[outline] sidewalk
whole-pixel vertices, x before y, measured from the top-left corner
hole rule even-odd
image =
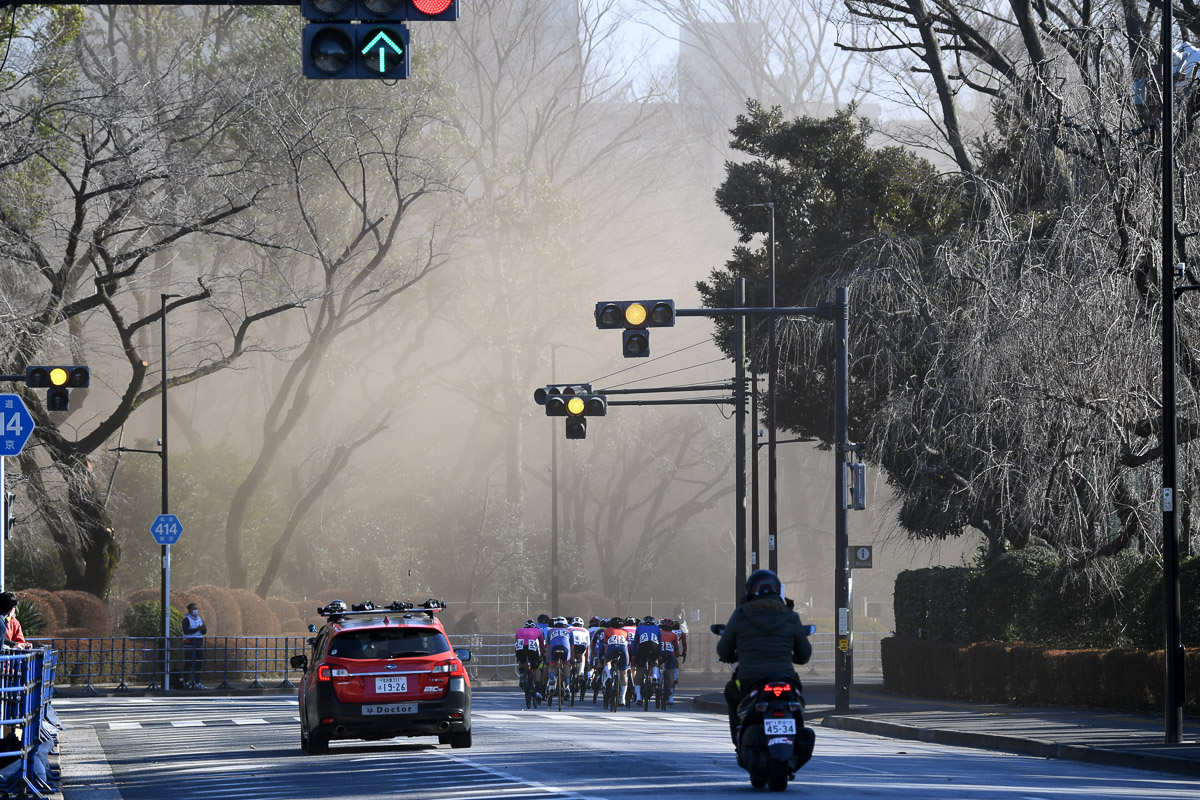
[[[987,705],[894,695],[884,692],[880,683],[852,687],[850,714],[833,715],[831,681],[805,679],[806,715],[812,725],[862,733],[948,745],[989,749],[1048,758],[1058,758],[1113,766],[1153,770],[1200,777],[1200,719],[1184,718],[1183,745],[1166,745],[1162,715],[1138,714],[1110,711]],[[726,707],[720,692],[696,696],[694,706],[697,710],[726,713]]]

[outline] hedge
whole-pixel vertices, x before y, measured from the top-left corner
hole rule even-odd
[[[881,641],[885,691],[898,694],[987,703],[1117,709],[1129,711],[1159,711],[1163,703],[1164,661],[1162,652],[1091,649],[1073,650],[993,642],[960,645],[896,636]],[[1200,647],[1185,651],[1185,713],[1200,713]]]

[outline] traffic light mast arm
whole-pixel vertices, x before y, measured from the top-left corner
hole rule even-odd
[[[668,405],[709,404],[732,404],[736,402],[732,396],[723,398],[684,398],[651,400],[614,400],[608,401],[607,406],[635,406]]]

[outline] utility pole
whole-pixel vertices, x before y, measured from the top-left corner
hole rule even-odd
[[[735,323],[735,380],[736,454],[735,551],[736,555],[735,600],[743,595],[747,574],[746,531],[746,460],[747,456],[746,437],[746,347],[746,316],[742,314],[737,316]],[[745,306],[746,278],[738,278],[735,291],[735,308]]]
[[[848,301],[848,293],[846,287],[837,287],[833,307],[835,351],[835,505],[835,592],[837,636],[837,648],[835,652],[835,713],[848,713],[853,670],[852,630],[853,630],[848,528],[848,504],[846,500],[846,469],[852,445],[849,439]]]

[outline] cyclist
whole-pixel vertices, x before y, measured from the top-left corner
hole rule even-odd
[[[613,616],[604,632],[605,642],[604,659],[606,671],[610,668],[619,671],[619,697],[622,705],[627,705],[627,689],[630,679],[629,632],[625,629],[623,619]]]
[[[674,687],[678,680],[678,661],[676,657],[676,652],[679,640],[676,630],[678,623],[668,618],[661,620],[662,637],[660,662],[664,678],[664,685],[668,687],[666,701],[667,705],[674,704]]]
[[[528,670],[535,668],[538,672],[537,679],[538,695],[545,680],[545,668],[543,654],[545,650],[545,641],[540,629],[534,620],[530,619],[517,631],[514,645],[519,678],[523,681]]]
[[[541,631],[544,639],[546,637],[549,631],[551,620],[547,614],[544,613],[537,616],[537,626]]]
[[[591,678],[593,689],[598,688],[600,684],[606,645],[605,631],[609,620],[592,617],[589,628],[591,635],[590,647],[591,669],[592,673]]]
[[[647,615],[636,628],[630,649],[633,660],[633,674],[635,694],[635,701],[642,702],[642,687],[647,671],[651,671],[651,679],[657,677],[659,657],[660,659],[662,634],[660,626],[652,616]]]
[[[570,622],[570,627],[572,642],[572,674],[586,680],[587,674],[588,656],[590,641],[590,634],[581,617],[576,616]]]
[[[572,636],[568,622],[565,617],[560,616],[553,619],[547,635],[546,642],[548,657],[547,661],[551,669],[551,677],[557,678],[555,666],[560,664],[565,665],[569,663],[572,652]],[[566,678],[567,674],[564,670],[562,677]]]

